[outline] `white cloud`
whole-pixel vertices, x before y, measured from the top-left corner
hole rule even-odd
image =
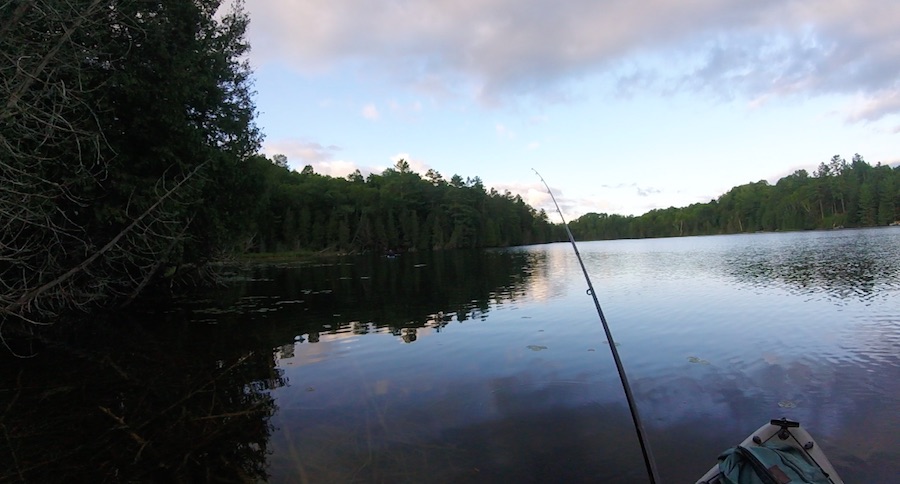
[[[355,162],[344,160],[333,160],[334,154],[342,149],[334,145],[324,146],[317,142],[298,139],[282,139],[284,140],[265,141],[263,148],[263,153],[270,157],[276,154],[284,154],[288,159],[289,168],[299,171],[306,165],[312,166],[316,173],[337,177],[343,177],[351,173],[358,168],[365,174],[369,173],[373,170],[358,166]]]
[[[276,154],[284,154],[292,166],[302,166],[329,160],[333,158],[334,153],[340,150],[340,147],[333,145],[324,146],[317,142],[300,139],[283,139],[281,140],[267,140],[263,146],[263,153],[268,156],[272,156]]]
[[[536,150],[541,147],[541,143],[536,141],[530,143],[526,145],[526,149],[531,151]]]
[[[421,160],[413,158],[410,154],[405,152],[400,152],[390,158],[392,165],[397,163],[400,159],[406,160],[409,165],[411,170],[416,173],[423,175],[432,167],[425,163]]]
[[[503,138],[509,139],[513,139],[515,137],[515,133],[508,128],[504,124],[497,123],[495,126],[495,131],[497,135]]]
[[[665,91],[691,89],[756,100],[777,96],[861,93],[871,97],[900,88],[900,43],[900,2],[877,0],[832,0],[787,2],[775,0],[643,0],[575,0],[567,2],[548,0],[435,0],[419,2],[383,2],[379,0],[299,0],[291,2],[246,1],[251,14],[250,37],[254,64],[278,60],[310,74],[347,66],[371,76],[387,77],[434,92],[448,91],[489,101],[525,94],[564,98],[566,83],[599,73],[619,76],[623,92],[637,92],[647,88]],[[898,112],[890,102],[884,108]]]
[[[860,99],[852,106],[848,110],[847,119],[852,122],[865,120],[874,121],[891,114],[900,113],[900,85],[897,89],[880,91],[880,92],[871,93],[867,96]]]
[[[528,183],[498,183],[489,185],[488,189],[493,188],[502,194],[508,192],[514,196],[518,195],[522,197],[523,201],[537,210],[545,210],[550,220],[559,223],[559,215],[551,197],[543,183],[539,182]],[[608,205],[604,200],[581,198],[574,198],[567,196],[561,189],[550,187],[567,221],[571,221],[587,212],[607,209]]]
[[[375,120],[379,119],[379,113],[376,106],[371,103],[364,106],[361,112],[362,116],[367,119],[371,120]]]
[[[345,177],[355,171],[358,167],[355,162],[340,160],[336,160],[334,161],[326,161],[313,164],[314,172],[324,175],[335,177]]]

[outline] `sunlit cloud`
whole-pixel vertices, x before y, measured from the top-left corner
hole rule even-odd
[[[314,167],[315,172],[324,175],[335,177],[345,177],[355,171],[358,167],[355,162],[340,160],[333,161],[329,161],[316,163]]]
[[[362,116],[367,119],[372,120],[378,120],[380,116],[376,106],[370,103],[364,106],[361,112]]]
[[[875,100],[900,88],[900,44],[896,40],[900,25],[900,3],[877,0],[832,0],[787,2],[748,0],[723,2],[719,0],[649,0],[638,3],[627,0],[577,0],[561,3],[549,0],[501,0],[405,2],[401,4],[368,3],[357,0],[304,0],[290,2],[246,1],[251,15],[250,36],[255,64],[278,60],[310,75],[348,67],[370,76],[392,79],[431,92],[477,97],[488,103],[523,95],[567,100],[567,85],[590,76],[608,75],[618,79],[621,92],[696,90],[713,91],[726,98],[741,96],[755,104],[774,97],[860,93]],[[850,119],[867,120],[869,115],[898,111],[897,104],[886,100]]]
[[[522,200],[536,210],[544,210],[551,221],[560,222],[559,216],[550,194],[540,181],[528,183],[496,183],[489,186],[501,194],[508,193],[512,196],[520,196]],[[571,219],[585,213],[582,206],[584,201],[569,198],[562,189],[550,187],[556,200],[567,219]]]
[[[325,146],[315,141],[292,139],[282,139],[284,140],[266,141],[263,147],[263,153],[270,158],[276,154],[282,154],[287,157],[289,167],[293,170],[300,171],[306,166],[311,166],[316,173],[335,177],[344,177],[351,173],[358,168],[357,164],[351,161],[333,159],[336,153],[342,148],[332,145]],[[361,168],[364,173],[372,171]]]
[[[402,159],[408,163],[411,171],[420,175],[424,175],[431,167],[422,160],[414,158],[407,152],[401,152],[390,157],[392,164],[392,166]]]
[[[857,100],[849,110],[847,117],[848,121],[854,122],[861,121],[876,121],[888,115],[900,113],[900,85],[898,88],[874,93]]]
[[[270,157],[276,154],[284,154],[288,159],[292,166],[302,166],[306,164],[317,163],[328,160],[331,160],[336,152],[342,149],[334,145],[323,145],[317,142],[299,139],[283,139],[281,140],[267,140],[263,146],[263,153]]]

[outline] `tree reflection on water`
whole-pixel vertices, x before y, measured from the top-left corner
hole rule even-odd
[[[5,352],[2,356],[0,403],[0,481],[46,482],[195,481],[253,481],[265,479],[266,448],[270,432],[269,419],[276,409],[269,390],[285,384],[275,366],[271,348],[229,345],[219,337],[204,338],[191,328],[171,326],[164,322],[119,321],[55,327],[43,335],[32,359],[18,359]]]
[[[151,320],[83,324],[78,331],[55,328],[42,347],[35,358],[23,360],[4,355],[0,384],[0,480],[172,481],[441,482],[541,481],[636,482],[644,472],[619,384],[568,245],[503,251],[404,254],[391,260],[367,256],[284,267],[254,267],[233,271],[231,284],[201,297],[190,296]],[[891,299],[898,289],[896,236],[870,230],[585,244],[585,255],[615,318],[616,332],[661,470],[668,480],[687,481],[703,473],[719,453],[770,417],[787,416],[808,425],[841,474],[865,482],[884,482],[896,473],[897,351],[898,320]]]
[[[455,308],[457,320],[487,312],[497,292],[522,291],[520,282],[527,257],[493,257],[482,252],[459,252],[445,259],[443,254],[427,254],[414,261],[358,258],[351,263],[324,263],[289,271],[259,268],[236,272],[230,285],[205,294],[209,299],[190,296],[174,306],[138,309],[116,320],[70,322],[17,341],[32,358],[21,359],[7,352],[0,353],[0,480],[40,482],[199,481],[251,482],[267,479],[267,452],[271,430],[270,419],[276,410],[271,390],[287,385],[275,357],[290,357],[296,342],[318,343],[321,336],[344,332],[388,331],[410,344],[419,338],[418,327],[441,329],[451,318],[433,308]],[[473,264],[470,257],[487,263]]]

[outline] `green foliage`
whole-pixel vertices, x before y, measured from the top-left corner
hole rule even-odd
[[[133,2],[33,0],[6,5],[0,18],[0,47],[4,60],[0,65],[0,172],[0,211],[10,223],[0,238],[0,315],[48,317],[68,308],[126,302],[160,279],[180,273],[172,268],[196,268],[212,258],[243,245],[265,196],[267,166],[252,156],[259,149],[260,135],[254,124],[245,36],[248,20],[239,3],[234,11],[219,12],[220,0]]]
[[[260,164],[250,158],[259,149],[260,135],[253,123],[254,109],[250,88],[250,69],[245,57],[250,47],[243,38],[250,18],[240,8],[217,17],[221,0],[150,2],[120,2],[113,11],[118,24],[89,40],[102,43],[106,52],[102,60],[83,72],[101,88],[93,92],[91,104],[101,107],[98,115],[110,152],[109,179],[98,187],[92,201],[93,208],[120,211],[122,219],[130,220],[136,211],[157,200],[159,185],[201,167],[175,209],[175,223],[181,224],[186,236],[180,244],[180,256],[171,263],[199,263],[232,246],[239,239],[245,223],[254,216],[250,202],[264,186],[259,181]],[[113,232],[122,229],[117,223],[108,228]]]
[[[315,174],[309,165],[301,173],[277,170],[278,160],[269,163],[273,177],[268,180],[268,191],[277,194],[265,202],[252,251],[325,250],[352,252],[375,251],[407,251],[460,248],[495,247],[546,242],[558,235],[543,212],[538,213],[518,196],[485,191],[482,181],[477,177],[464,182],[461,176],[455,174],[451,183],[445,183],[439,173],[430,169],[425,178],[413,171],[405,160],[401,160],[381,174],[371,174],[365,180],[357,171],[345,179]]]
[[[694,204],[687,207],[653,210],[638,217],[605,214],[589,213],[571,222],[570,227],[576,238],[587,240],[720,234],[765,231],[822,229],[887,225],[900,218],[900,167],[894,168],[879,164],[872,168],[858,153],[849,164],[836,154],[828,163],[821,163],[811,178],[806,170],[799,170],[771,185],[766,180],[735,187],[717,199],[705,204]]]

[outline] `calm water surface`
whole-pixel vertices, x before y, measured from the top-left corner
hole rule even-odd
[[[276,361],[288,384],[272,391],[277,405],[268,463],[272,481],[349,482],[567,481],[640,482],[645,479],[641,458],[605,338],[570,246],[557,244],[475,254],[447,254],[436,260],[408,255],[367,265],[321,267],[323,274],[306,278],[311,268],[256,274],[263,279],[251,287],[254,296],[269,296],[256,324],[291,324],[296,334],[276,350]],[[736,443],[769,418],[787,416],[809,427],[847,482],[891,482],[900,470],[900,229],[884,229],[597,242],[579,244],[617,342],[665,482],[693,482],[724,448]]]
[[[394,259],[373,257],[347,258],[324,264],[259,268],[233,274],[233,286],[203,299],[186,301],[165,317],[176,327],[186,359],[204,367],[228,368],[252,347],[257,368],[231,384],[269,405],[251,457],[276,482],[646,482],[645,472],[627,408],[605,337],[572,249],[567,243],[492,251],[402,255]],[[715,463],[715,457],[770,419],[783,416],[800,421],[812,432],[846,482],[896,482],[900,461],[900,228],[594,242],[578,244],[623,359],[664,483],[692,482]],[[222,416],[240,413],[224,408]]]

